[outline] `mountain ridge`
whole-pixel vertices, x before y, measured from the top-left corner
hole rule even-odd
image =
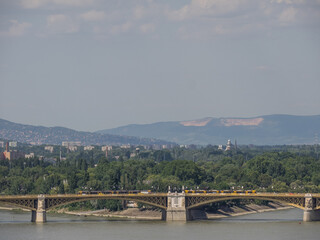
[[[60,144],[64,141],[80,141],[82,145],[116,145],[127,144],[138,145],[167,144],[172,144],[169,142],[152,138],[143,138],[131,136],[121,136],[117,135],[92,132],[79,131],[68,128],[58,126],[54,127],[36,126],[16,123],[0,118],[0,138],[5,139],[16,141],[24,143],[41,144]]]
[[[196,120],[184,121],[180,121],[160,122],[148,124],[133,124],[111,129],[100,130],[99,133],[120,134],[143,137],[152,137],[169,141],[173,141],[180,144],[197,144],[201,145],[214,144],[224,144],[229,139],[236,139],[241,144],[271,145],[288,144],[312,144],[314,141],[315,134],[320,134],[320,115],[303,116],[282,114],[274,114],[272,115],[265,115],[254,117],[245,118],[233,117],[224,117],[220,118],[208,117]]]

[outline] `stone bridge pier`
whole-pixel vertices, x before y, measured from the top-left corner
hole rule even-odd
[[[45,199],[44,195],[38,195],[37,205],[37,209],[36,210],[32,210],[31,222],[41,223],[45,223],[46,221],[46,208]]]
[[[169,192],[167,196],[168,198],[167,203],[167,207],[166,211],[163,211],[163,214],[162,219],[168,221],[185,221],[189,220],[188,217],[187,211],[185,205],[185,194],[184,192],[180,193],[174,192],[176,193],[171,193]],[[165,214],[166,216],[163,215]]]
[[[320,221],[320,209],[316,210],[316,198],[314,198],[313,199],[312,194],[306,194],[305,197],[305,207],[303,217],[303,221],[307,222],[316,221]]]

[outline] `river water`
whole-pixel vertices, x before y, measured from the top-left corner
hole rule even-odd
[[[72,216],[66,215],[56,215],[48,214],[47,218],[48,222],[44,224],[36,224],[30,222],[31,214],[27,212],[0,211],[0,240],[73,240],[79,240],[86,239],[93,240],[97,239],[120,240],[180,240],[229,240],[233,239],[242,240],[316,240],[320,240],[320,222],[314,222],[306,223],[302,222],[303,211],[296,209],[290,209],[272,212],[267,212],[213,220],[193,221],[184,223],[180,222],[144,221],[126,220],[106,220],[105,218]]]

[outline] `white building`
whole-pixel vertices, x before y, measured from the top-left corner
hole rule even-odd
[[[231,140],[229,139],[227,143],[225,151],[227,151],[231,150],[232,144],[231,145]]]
[[[102,146],[101,149],[101,151],[108,151],[106,150],[111,151],[112,150],[112,146],[111,146],[105,145],[107,146]]]
[[[54,148],[53,146],[45,146],[44,150],[45,148],[45,150],[50,152],[51,154],[53,152]]]
[[[63,141],[62,144],[62,146],[66,147],[73,146],[81,146],[81,142],[79,141]]]
[[[120,148],[125,149],[130,149],[131,145],[130,147],[130,144],[126,144],[128,145],[121,145]]]
[[[34,153],[29,153],[31,154],[25,154],[25,158],[29,158],[27,159],[31,158],[34,158],[35,154],[34,156]]]
[[[17,147],[17,142],[15,141],[11,141],[13,142],[9,142],[9,146],[12,147]]]
[[[68,146],[68,149],[72,152],[77,151],[78,147],[77,149],[77,146]]]
[[[94,146],[85,146],[84,149],[86,151],[90,151],[94,149]]]

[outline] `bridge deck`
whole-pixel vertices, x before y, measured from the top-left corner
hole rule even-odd
[[[273,196],[284,197],[304,197],[306,193],[267,193],[260,192],[256,193],[186,193],[185,196],[254,196],[269,197]],[[86,198],[90,197],[95,198],[100,196],[103,197],[109,196],[111,197],[124,196],[122,197],[143,196],[157,196],[161,197],[169,195],[166,193],[149,193],[147,194],[143,193],[139,193],[137,194],[46,194],[42,195],[46,198],[67,197],[77,197],[77,198],[81,197]],[[39,195],[1,195],[0,200],[3,199],[37,199]],[[314,197],[320,197],[320,193],[312,193],[313,198]]]
[[[230,196],[254,196],[269,197],[273,196],[284,197],[305,197],[305,193],[267,193],[260,192],[256,193],[187,193],[184,195],[189,196]],[[320,197],[320,194],[312,194],[313,197]]]

